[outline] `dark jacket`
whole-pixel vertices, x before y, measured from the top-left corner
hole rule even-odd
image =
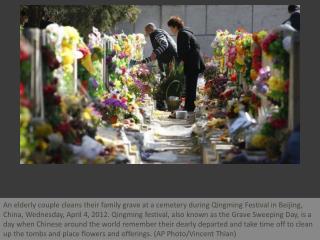
[[[166,64],[170,63],[173,59],[177,60],[177,51],[176,44],[170,35],[165,31],[161,29],[156,29],[155,31],[150,34],[150,39],[153,49],[157,56],[157,59],[159,63]]]
[[[297,11],[293,12],[290,16],[290,18],[285,21],[284,24],[286,23],[290,23],[291,26],[298,31],[300,31],[300,11]]]
[[[194,74],[201,73],[204,71],[205,67],[204,61],[200,51],[200,46],[192,31],[188,30],[190,29],[182,28],[178,33],[177,40],[178,56],[179,60],[184,62],[184,68],[186,75],[187,73]]]

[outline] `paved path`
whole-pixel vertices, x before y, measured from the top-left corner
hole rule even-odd
[[[191,164],[202,163],[202,159],[197,148],[196,139],[191,136],[177,136],[183,132],[191,132],[192,125],[185,120],[173,119],[168,118],[170,113],[164,111],[161,115],[152,120],[151,128],[153,128],[154,132],[154,146],[153,150],[156,151],[149,159],[142,163],[153,163],[176,164]],[[170,133],[171,130],[176,131],[177,135],[175,132]]]

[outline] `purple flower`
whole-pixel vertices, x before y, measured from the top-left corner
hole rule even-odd
[[[118,55],[119,59],[122,59],[126,57],[126,54],[123,52],[122,52]]]
[[[266,94],[268,90],[268,86],[264,83],[262,82],[260,82],[256,84],[258,92],[263,93],[261,94]]]
[[[123,102],[115,98],[109,98],[105,100],[104,99],[103,104],[106,106],[116,107],[120,108],[127,109],[127,105]]]
[[[106,59],[106,64],[108,65],[112,62],[112,58],[114,57],[110,56],[107,56]]]
[[[115,84],[113,82],[109,82],[109,86],[113,88],[114,86],[115,88]]]

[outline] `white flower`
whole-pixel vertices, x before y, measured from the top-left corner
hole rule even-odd
[[[50,46],[52,46],[54,48],[60,45],[63,37],[63,27],[62,27],[55,23],[48,25],[45,30],[47,34],[47,40]]]

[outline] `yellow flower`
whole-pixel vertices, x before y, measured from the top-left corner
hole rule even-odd
[[[268,80],[268,84],[271,91],[284,91],[285,89],[285,81],[284,81],[281,79],[273,76]]]
[[[267,36],[268,32],[264,30],[263,30],[259,32],[258,35],[259,42],[260,42]]]
[[[84,110],[82,114],[83,119],[87,121],[91,121],[92,117],[91,116],[91,109],[87,108],[85,109]]]
[[[121,50],[121,46],[120,48],[119,44],[115,44],[113,48],[116,52],[120,52]]]
[[[255,81],[256,80],[258,76],[257,72],[253,69],[251,69],[250,72],[250,76],[251,80]]]
[[[244,61],[244,56],[242,55],[237,55],[236,60],[236,62],[240,65],[244,65],[245,64]]]
[[[127,79],[127,84],[129,85],[133,85],[134,83],[134,82],[131,76],[130,75]]]
[[[65,65],[69,65],[73,64],[74,58],[72,55],[72,52],[68,52],[62,55],[62,64]]]
[[[48,148],[48,144],[43,140],[39,140],[41,141],[38,141],[37,146],[38,147],[40,151],[44,151]]]
[[[35,132],[35,137],[39,138],[46,137],[52,133],[53,131],[52,126],[50,124],[46,123],[42,123],[37,126],[36,125]]]
[[[264,149],[268,141],[268,137],[261,134],[257,134],[252,137],[251,142],[252,146],[257,148],[260,149]]]
[[[80,36],[78,31],[73,27],[69,26],[65,26],[63,29],[64,33],[63,31],[64,36],[63,39],[63,44],[77,44],[80,40]]]
[[[29,123],[31,119],[31,114],[28,108],[24,107],[20,107],[20,126],[22,127],[26,127]]]
[[[72,73],[73,71],[73,66],[71,65],[65,65],[64,64],[63,69],[66,73]]]
[[[239,105],[236,105],[234,108],[234,113],[239,113]]]

